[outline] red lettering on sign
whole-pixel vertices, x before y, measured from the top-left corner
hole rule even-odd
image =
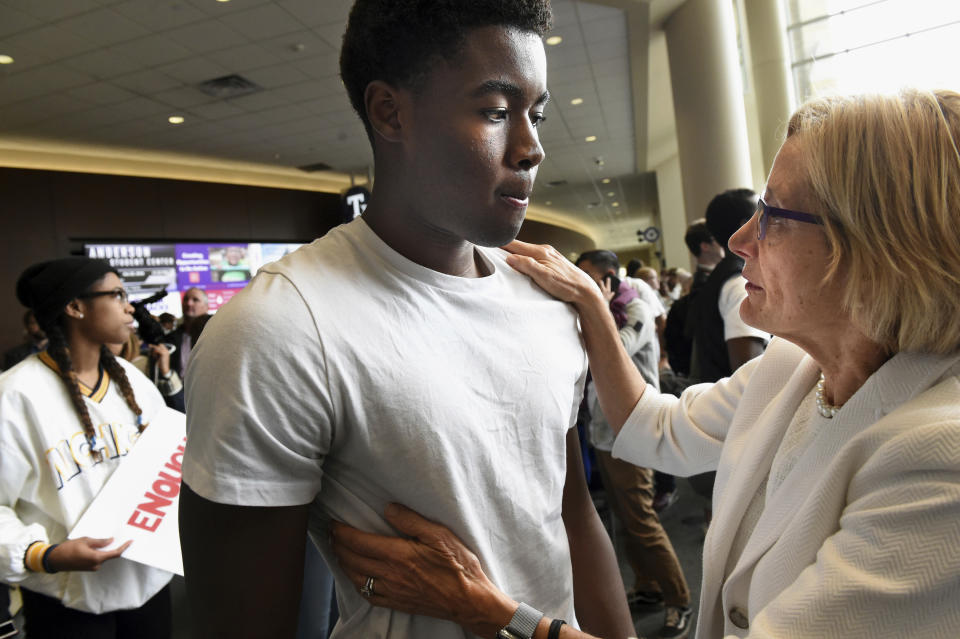
[[[161,470],[151,487],[153,492],[148,491],[143,495],[149,500],[138,505],[128,520],[128,524],[154,533],[167,513],[163,510],[172,504],[172,499],[179,495],[181,484],[181,477],[172,475]],[[182,460],[185,447],[181,444],[176,450],[164,467],[182,475]],[[148,513],[156,517],[152,519],[143,513]]]
[[[139,510],[135,510],[128,520],[128,524],[154,533],[162,520],[162,516],[153,520],[151,524],[150,519],[142,514]],[[138,515],[142,515],[140,519],[137,518]]]
[[[161,518],[166,514],[161,508],[165,508],[171,504],[172,500],[159,496],[149,491],[144,494],[149,501],[138,505],[137,509],[154,515]]]

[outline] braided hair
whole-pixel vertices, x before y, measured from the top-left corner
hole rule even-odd
[[[42,322],[40,325],[49,338],[47,352],[57,365],[60,376],[67,388],[72,403],[80,420],[93,457],[97,463],[103,460],[101,451],[94,448],[96,433],[80,388],[78,378],[73,368],[68,341],[63,328],[62,315],[51,321]],[[142,421],[142,411],[137,402],[131,385],[124,369],[104,344],[100,353],[100,364],[110,377],[115,380],[128,406],[135,415],[139,432],[146,428]]]
[[[110,377],[118,383],[120,391],[128,406],[135,415],[138,427],[138,431],[142,432],[146,425],[142,423],[142,411],[137,402],[131,385],[124,369],[110,350],[104,344],[101,348],[100,360],[101,364]]]

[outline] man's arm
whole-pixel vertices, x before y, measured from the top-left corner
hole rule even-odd
[[[578,620],[585,632],[608,639],[622,639],[635,634],[617,561],[609,538],[599,519],[587,488],[576,428],[570,428],[567,434],[567,471],[563,497],[562,514],[569,543],[573,572],[575,606]]]
[[[755,337],[741,337],[731,339],[726,341],[731,371],[735,371],[746,362],[764,353],[764,343],[762,339]]]
[[[192,637],[235,639],[268,637],[280,639],[295,636],[302,584],[305,541],[307,526],[307,506],[271,507],[253,507],[226,505],[203,499],[183,482],[179,510],[179,525],[187,591],[191,607]]]
[[[667,354],[666,337],[666,324],[667,314],[662,314],[655,319],[657,336],[660,348],[660,359],[658,363],[658,368],[661,369],[670,368],[670,366]]]

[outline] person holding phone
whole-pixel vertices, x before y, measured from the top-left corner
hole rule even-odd
[[[590,442],[594,448],[602,482],[614,511],[624,527],[626,558],[634,573],[633,587],[626,594],[631,607],[642,609],[664,608],[664,624],[659,633],[661,637],[678,637],[689,632],[692,613],[690,605],[690,591],[675,551],[654,507],[655,489],[653,471],[613,457],[612,451],[616,435],[599,404],[596,386],[590,381],[587,387],[586,397],[590,415],[588,429]],[[660,352],[654,318],[655,311],[641,299],[633,287],[617,277],[620,265],[616,254],[608,250],[594,250],[580,254],[575,265],[594,280],[601,290],[616,324],[620,341],[633,364],[649,385],[659,390],[659,366]],[[604,367],[605,361],[591,361],[591,368]]]

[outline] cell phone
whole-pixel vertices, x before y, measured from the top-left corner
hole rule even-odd
[[[615,294],[619,289],[621,282],[619,278],[612,274],[605,274],[602,279],[607,283],[610,288]]]

